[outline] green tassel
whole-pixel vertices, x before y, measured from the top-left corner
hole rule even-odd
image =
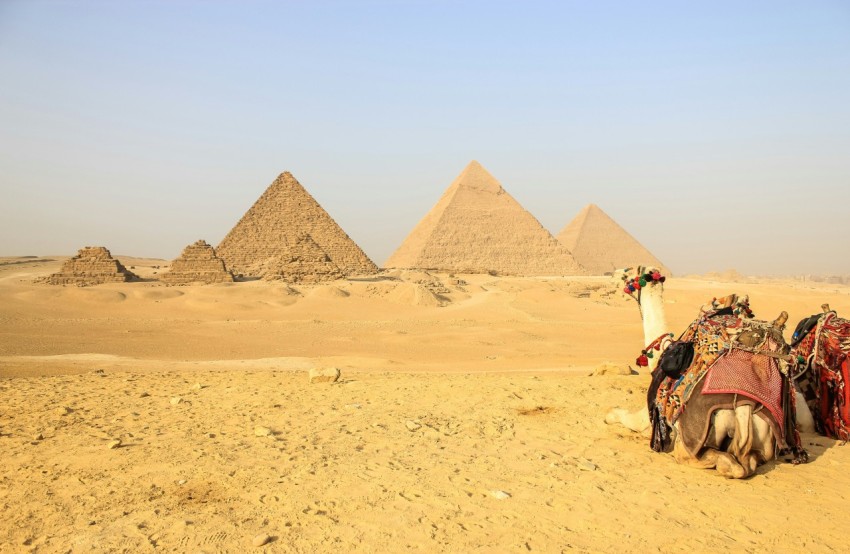
[[[801,364],[806,362],[806,360],[803,356],[799,355],[798,354],[797,361],[800,365]]]
[[[651,358],[650,359],[654,357],[652,350],[649,350],[646,354],[647,358]]]
[[[645,287],[647,285],[647,281],[642,277],[639,282],[639,283],[641,287]]]

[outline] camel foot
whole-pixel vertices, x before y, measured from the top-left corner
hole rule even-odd
[[[742,479],[752,475],[756,467],[746,468],[737,462],[734,457],[729,454],[719,451],[716,460],[716,470],[723,476],[727,478],[738,479]],[[748,461],[748,465],[755,465],[750,463]],[[756,460],[752,460],[754,464]]]
[[[651,425],[649,418],[648,412],[646,408],[641,409],[635,412],[631,412],[621,408],[615,408],[608,412],[605,418],[605,422],[610,425],[613,424],[620,424],[633,431],[639,433],[647,431]]]
[[[628,412],[624,409],[620,408],[615,408],[608,412],[605,417],[605,423],[610,425],[615,424],[622,424],[622,417]]]

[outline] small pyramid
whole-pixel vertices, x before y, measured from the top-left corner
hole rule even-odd
[[[332,270],[333,274],[343,277],[352,274],[369,274],[377,272],[377,267],[289,172],[283,172],[269,187],[218,245],[216,252],[233,272],[250,277],[265,277],[286,274],[275,272],[292,264],[293,249],[308,248],[303,244],[305,234],[331,263],[302,264],[304,268],[310,267],[315,271]],[[316,279],[322,279],[322,275],[316,274]]]
[[[104,247],[91,247],[87,246],[79,250],[77,255],[66,261],[59,272],[51,275],[44,280],[47,284],[58,285],[66,285],[71,284],[79,286],[88,286],[111,282],[125,282],[139,279],[136,275],[129,271],[117,260],[112,257],[108,249]]]
[[[656,267],[668,274],[668,269],[652,254],[625,230],[595,204],[588,204],[556,237],[573,255],[580,264],[593,274],[601,275],[619,269],[640,265]]]
[[[585,273],[569,252],[528,212],[502,188],[501,184],[476,161],[472,161],[449,187],[437,203],[419,223],[385,264],[385,268],[412,268],[475,273],[493,272],[510,275],[576,275]]]
[[[180,256],[172,262],[170,270],[159,278],[167,284],[176,285],[194,283],[208,284],[234,281],[232,274],[226,268],[225,264],[216,254],[214,248],[201,239],[193,244],[186,246]]]

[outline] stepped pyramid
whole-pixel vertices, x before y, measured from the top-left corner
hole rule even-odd
[[[172,262],[170,271],[161,275],[160,279],[164,282],[170,284],[186,284],[200,282],[206,284],[225,282],[233,282],[233,276],[211,246],[202,239],[185,247],[180,256]]]
[[[601,275],[614,270],[641,265],[656,267],[669,274],[668,269],[653,255],[625,230],[594,204],[589,204],[558,234],[557,239],[571,252],[578,262],[593,274]]]
[[[79,286],[95,285],[110,282],[125,282],[139,279],[136,275],[129,271],[117,260],[112,257],[108,249],[104,247],[91,247],[87,246],[79,250],[77,255],[71,258],[64,263],[60,271],[47,277],[44,282],[54,285],[62,285],[73,284]]]
[[[274,277],[286,274],[299,280],[322,280],[322,272],[327,271],[338,277],[358,273],[376,273],[377,267],[289,172],[284,172],[272,183],[216,248],[216,252],[233,272],[249,277]],[[307,258],[313,263],[292,263],[305,255],[305,234],[314,245],[308,248]],[[326,258],[330,263],[318,263],[319,258]],[[299,268],[302,273],[292,273]]]
[[[431,269],[473,273],[495,272],[512,275],[573,275],[585,273],[569,252],[528,212],[502,188],[499,182],[476,161],[472,161],[449,187],[438,202],[419,223],[386,263],[385,268],[408,268]]]

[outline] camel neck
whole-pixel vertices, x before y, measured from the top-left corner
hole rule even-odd
[[[663,303],[663,294],[661,286],[651,286],[643,289],[640,300],[640,308],[644,333],[644,345],[647,345],[665,333],[669,332],[669,327],[667,323]],[[657,364],[658,356],[650,359],[650,369],[654,369]]]

